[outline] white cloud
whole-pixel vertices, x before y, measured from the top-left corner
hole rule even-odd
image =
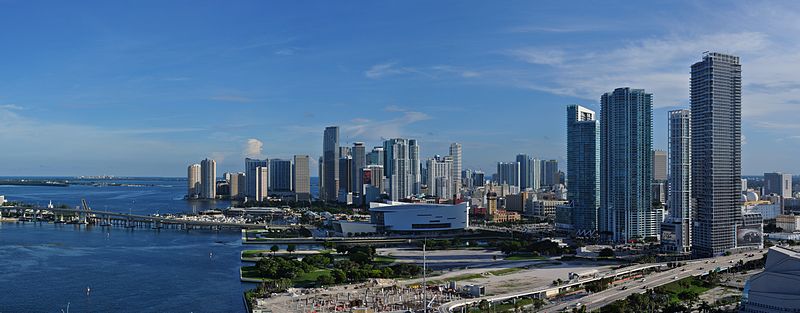
[[[412,70],[405,68],[397,67],[395,62],[391,62],[387,63],[378,64],[374,65],[364,73],[367,78],[376,79],[388,76],[401,74],[410,72]]]
[[[254,138],[249,138],[245,143],[243,154],[245,157],[260,158],[263,152],[263,142],[259,140]]]
[[[372,79],[377,79],[390,76],[409,74],[414,74],[429,78],[439,78],[448,75],[456,75],[463,78],[472,78],[481,76],[481,73],[473,70],[465,69],[460,67],[448,65],[442,65],[414,67],[401,66],[396,62],[388,62],[374,65],[364,72],[365,76]]]
[[[380,140],[386,138],[404,137],[410,135],[406,127],[411,124],[431,119],[430,116],[422,112],[405,110],[395,106],[389,106],[386,111],[402,113],[400,116],[386,120],[375,120],[360,118],[354,119],[342,127],[345,137],[361,140]]]

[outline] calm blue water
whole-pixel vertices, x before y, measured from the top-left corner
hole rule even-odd
[[[242,263],[239,258],[242,247],[239,232],[227,232],[163,230],[112,228],[108,230],[97,227],[58,224],[0,223],[0,312],[62,312],[69,302],[70,312],[244,312],[242,292],[254,286],[239,282],[238,271]],[[147,214],[158,212],[188,212],[215,207],[227,207],[228,202],[188,202],[183,199],[185,181],[140,180],[122,182],[156,185],[147,187],[81,186],[59,187],[32,187],[0,186],[0,193],[12,201],[45,204],[51,200],[56,204],[63,203],[73,206],[79,205],[81,198],[86,198],[92,208]],[[250,245],[246,248],[269,248]]]

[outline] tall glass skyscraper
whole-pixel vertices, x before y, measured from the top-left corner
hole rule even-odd
[[[411,140],[400,138],[395,138],[384,141],[385,162],[385,175],[389,183],[389,192],[391,200],[395,201],[409,197],[413,192],[413,184],[414,178],[412,174],[412,164],[410,144]],[[421,172],[419,178],[421,179]]]
[[[287,192],[291,191],[292,185],[292,165],[290,160],[272,159],[269,163],[269,187],[270,191],[281,192]]]
[[[601,96],[601,108],[600,221],[601,237],[614,242],[626,242],[632,240],[642,240],[648,237],[657,237],[658,226],[651,199],[652,127],[652,94],[646,92],[642,89],[618,88]]]
[[[600,192],[599,188],[600,180],[600,139],[599,124],[595,112],[579,105],[572,105],[567,107],[567,198],[572,207],[571,222],[575,231],[578,236],[592,236],[597,233],[598,215],[598,208],[600,200]]]
[[[674,225],[675,233],[670,235],[674,238],[661,238],[674,243],[673,250],[677,252],[689,252],[691,247],[691,219],[692,215],[691,168],[692,163],[691,156],[691,110],[675,110],[669,112],[669,197],[670,223]]]
[[[339,126],[331,126],[325,128],[323,142],[323,176],[321,180],[322,184],[322,188],[320,189],[324,196],[321,198],[327,201],[337,201],[338,197],[339,183],[339,161],[340,157],[339,140]]]
[[[694,225],[692,251],[699,256],[719,255],[736,246],[736,224],[741,218],[740,204],[741,164],[741,69],[739,57],[718,53],[706,53],[701,60],[691,66],[690,98],[691,102],[691,122],[692,194],[696,201],[696,217]]]

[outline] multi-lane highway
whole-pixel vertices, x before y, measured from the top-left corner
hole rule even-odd
[[[649,289],[691,276],[699,276],[716,269],[724,270],[741,260],[745,262],[761,258],[763,254],[756,251],[751,251],[727,256],[689,261],[683,266],[658,272],[654,272],[647,275],[642,279],[630,280],[620,284],[613,286],[606,290],[597,293],[593,293],[579,298],[572,298],[567,301],[554,303],[540,310],[542,312],[559,312],[586,305],[587,311],[598,309],[617,300],[623,299],[634,293],[642,293]],[[466,299],[445,304],[439,308],[439,312],[457,312],[463,304],[478,302],[484,299],[491,302],[501,301],[520,296],[540,292],[540,288],[535,290],[516,292],[512,294],[505,294],[489,296],[473,299]],[[608,273],[600,273],[599,278]],[[593,279],[588,279],[580,282],[584,283]],[[750,254],[754,255],[748,258]]]

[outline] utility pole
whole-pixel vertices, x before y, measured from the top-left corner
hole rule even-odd
[[[426,295],[427,291],[426,278],[427,273],[426,272],[426,242],[427,238],[425,236],[423,243],[423,295],[423,299],[422,303],[424,307],[423,310],[424,313],[427,313],[427,299]]]

